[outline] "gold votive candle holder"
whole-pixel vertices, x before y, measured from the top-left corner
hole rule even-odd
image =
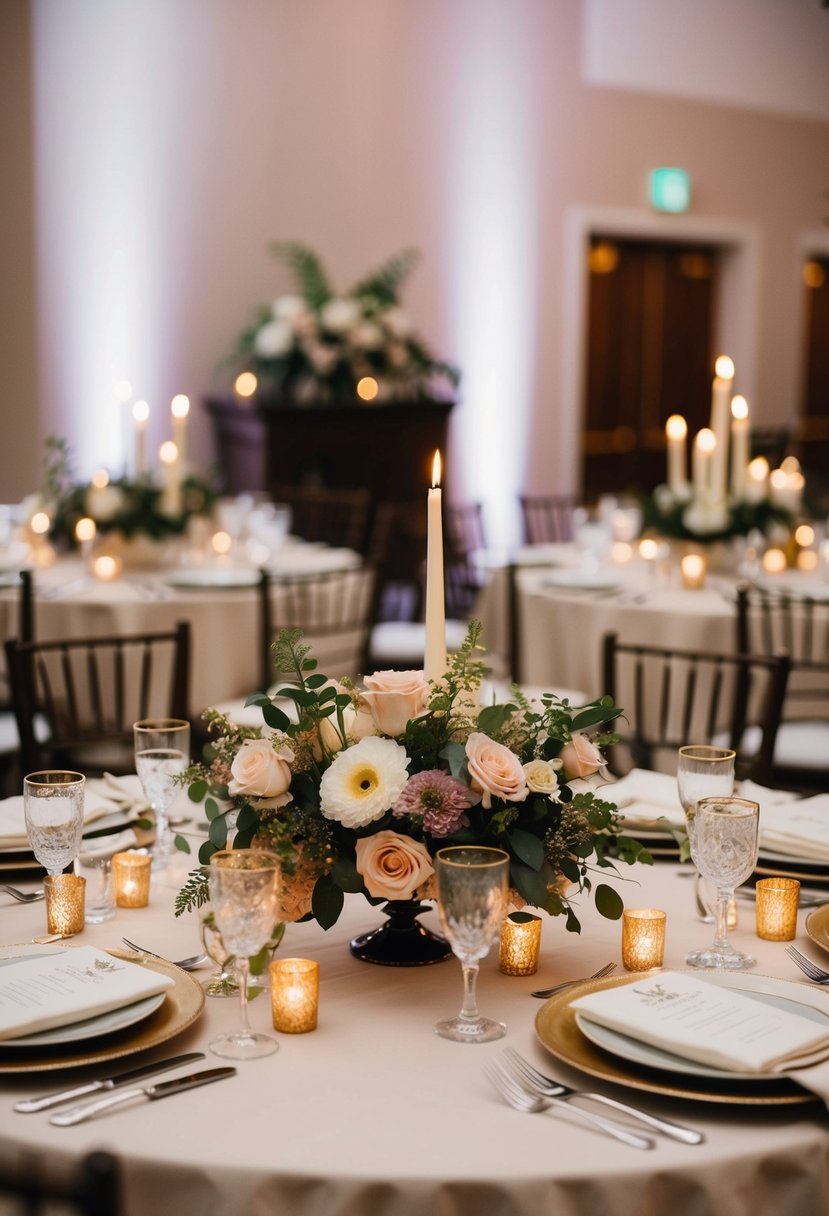
[[[279,1031],[296,1034],[313,1031],[317,1027],[319,983],[319,965],[316,961],[297,958],[284,958],[273,961],[270,965],[270,979],[273,1027]]]
[[[683,588],[692,590],[704,588],[707,571],[707,561],[704,555],[696,553],[691,553],[683,556],[680,563],[681,576]]]
[[[756,894],[756,929],[758,937],[765,940],[776,941],[792,941],[796,935],[800,884],[798,880],[785,877],[769,877],[757,881],[755,890]]]
[[[529,913],[517,912],[506,917],[501,926],[499,957],[499,967],[502,973],[509,975],[522,976],[535,974],[538,967],[542,922],[540,917]]]
[[[622,962],[627,971],[641,971],[662,966],[664,955],[666,928],[666,913],[662,910],[651,908],[625,909],[623,913],[622,940]]]
[[[128,851],[114,854],[112,864],[116,903],[118,907],[134,908],[147,906],[149,899],[151,870],[151,855],[136,851]]]
[[[67,936],[82,932],[85,924],[85,894],[86,882],[85,878],[70,874],[46,875],[44,884],[47,924],[47,933]]]

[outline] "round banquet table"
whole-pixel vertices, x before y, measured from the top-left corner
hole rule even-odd
[[[0,1160],[27,1148],[60,1160],[101,1148],[117,1153],[125,1173],[125,1216],[174,1211],[181,1216],[582,1216],[810,1216],[829,1210],[829,1118],[823,1105],[736,1105],[664,1097],[619,1087],[616,1094],[705,1131],[706,1144],[690,1148],[659,1136],[653,1152],[636,1151],[587,1128],[564,1109],[529,1117],[507,1107],[489,1086],[482,1067],[509,1045],[564,1082],[590,1088],[592,1079],[552,1057],[535,1037],[534,1018],[543,1004],[528,995],[533,988],[589,974],[610,960],[620,964],[620,924],[600,919],[585,898],[581,899],[582,936],[566,933],[562,920],[544,920],[540,969],[534,977],[509,977],[498,972],[496,946],[482,963],[478,997],[484,1013],[504,1019],[509,1032],[502,1041],[473,1047],[445,1041],[431,1031],[435,1019],[458,1011],[461,995],[461,970],[455,960],[423,968],[389,968],[357,962],[347,951],[349,937],[382,922],[381,911],[352,895],[337,926],[326,933],[313,924],[289,925],[279,954],[315,958],[321,963],[320,1020],[315,1033],[278,1036],[281,1050],[264,1060],[239,1064],[236,1077],[159,1102],[137,1103],[71,1128],[51,1127],[46,1113],[25,1115],[11,1111],[16,1098],[62,1089],[71,1079],[108,1074],[155,1057],[206,1048],[211,1036],[237,1023],[235,999],[207,998],[200,1019],[170,1042],[103,1068],[0,1076]],[[174,918],[173,897],[191,861],[181,856],[167,873],[155,876],[149,908],[117,911],[115,920],[86,928],[75,942],[119,946],[122,934],[171,958],[193,953],[199,947],[196,913]],[[627,870],[620,888],[628,906],[658,905],[668,911],[666,966],[681,966],[688,947],[708,941],[711,928],[695,920],[692,882],[675,863]],[[756,939],[751,905],[741,904],[736,943],[755,952],[758,972],[790,979],[801,978],[780,944]],[[4,943],[25,942],[44,930],[44,905],[18,906],[0,892],[0,923]],[[269,997],[263,993],[250,1004],[253,1028],[270,1028]],[[797,937],[815,957],[822,952],[804,937],[802,920]],[[195,1068],[225,1063],[209,1056]],[[436,928],[434,911],[423,917]]]
[[[580,689],[590,698],[604,694],[600,649],[604,634],[615,631],[626,643],[639,643],[695,649],[731,651],[735,647],[736,577],[711,575],[702,589],[686,590],[680,585],[678,573],[667,561],[658,566],[635,560],[625,566],[607,563],[579,578],[578,557],[571,545],[539,546],[535,555],[530,547],[516,556],[516,592],[521,672],[516,673],[518,679],[526,679],[530,667],[533,684]],[[492,564],[474,610],[483,625],[483,644],[497,655],[507,651],[508,613],[507,571],[502,565]],[[544,554],[553,549],[550,562],[543,563]]]
[[[118,581],[104,583],[86,574],[79,558],[65,557],[49,567],[34,570],[36,637],[43,639],[167,630],[183,619],[191,623],[190,705],[197,716],[208,706],[246,696],[260,685],[258,569],[251,567],[175,567],[151,570],[126,570]],[[362,559],[352,550],[296,542],[287,544],[272,560],[273,571],[288,576],[319,573],[354,568]],[[0,634],[3,639],[16,633],[16,590],[0,590]]]

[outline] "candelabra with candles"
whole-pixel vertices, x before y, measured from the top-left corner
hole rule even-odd
[[[655,491],[645,519],[646,527],[669,536],[704,542],[727,539],[758,529],[767,534],[776,527],[788,532],[800,512],[805,482],[797,459],[788,456],[779,469],[771,470],[765,457],[751,458],[751,434],[748,402],[742,394],[732,394],[735,376],[734,362],[724,354],[716,360],[712,390],[710,423],[695,435],[691,448],[690,479],[688,475],[688,427],[684,417],[673,413],[666,422],[667,481]]]

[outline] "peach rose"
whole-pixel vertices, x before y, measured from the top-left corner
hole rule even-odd
[[[383,734],[394,737],[404,734],[408,721],[422,714],[426,708],[429,694],[429,686],[422,670],[397,671],[389,670],[375,673],[364,678],[365,691],[361,693],[360,700],[369,710],[377,728]]]
[[[495,796],[508,801],[519,802],[525,800],[529,792],[525,772],[518,757],[505,746],[479,732],[474,732],[469,735],[466,745],[466,752],[472,788],[482,793],[482,804],[485,809],[491,808],[491,797]]]
[[[372,897],[388,899],[406,899],[434,873],[431,857],[423,844],[412,839],[389,830],[385,830],[356,841],[356,866],[364,881],[367,890]]]
[[[283,800],[288,791],[292,775],[290,763],[294,758],[293,750],[284,746],[277,751],[271,739],[254,738],[244,740],[231,765],[231,779],[228,784],[228,792],[232,795],[242,795]]]
[[[377,735],[377,729],[373,718],[367,708],[356,707],[352,704],[345,707],[342,712],[343,721],[348,742],[352,744],[369,735]],[[339,732],[337,715],[335,714],[320,720],[319,731],[323,744],[332,752],[341,751],[344,746]],[[344,692],[342,688],[338,686],[338,692]]]
[[[589,776],[602,768],[605,762],[601,752],[587,736],[577,731],[561,750],[560,756],[567,779],[583,778]]]

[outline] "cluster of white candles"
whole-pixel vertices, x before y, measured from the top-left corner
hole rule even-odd
[[[190,408],[189,398],[183,394],[176,394],[172,399],[170,406],[172,437],[160,445],[158,458],[165,474],[164,483],[163,508],[167,514],[178,514],[181,509],[181,488],[186,462],[187,421]],[[133,433],[134,438],[133,449],[134,454],[133,473],[136,478],[146,473],[146,434],[151,410],[145,400],[136,400],[132,407]]]
[[[666,425],[668,487],[676,501],[691,501],[702,510],[724,512],[728,502],[760,503],[768,498],[771,503],[796,515],[800,509],[805,481],[796,458],[788,457],[779,468],[771,471],[767,460],[762,456],[751,459],[749,409],[746,399],[741,394],[732,395],[735,373],[734,362],[724,354],[716,360],[712,394],[710,426],[700,430],[694,438],[691,459],[691,482],[687,481],[687,423],[680,414],[670,415]]]

